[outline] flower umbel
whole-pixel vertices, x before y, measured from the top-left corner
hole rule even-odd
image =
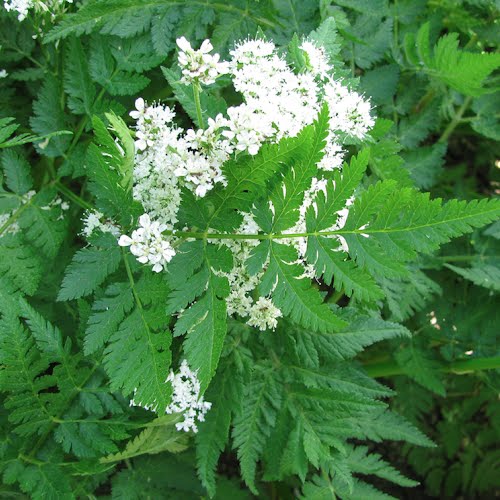
[[[18,13],[18,20],[23,21],[27,17],[30,10],[34,8],[39,11],[44,12],[49,12],[53,16],[58,7],[59,7],[65,3],[73,3],[73,0],[4,0],[4,7],[6,11],[14,11]]]
[[[210,402],[206,402],[200,394],[200,384],[196,372],[191,370],[188,365],[186,360],[183,360],[178,373],[170,372],[167,381],[171,383],[173,390],[172,401],[166,409],[166,413],[182,413],[184,417],[184,421],[176,424],[177,429],[187,432],[191,430],[196,433],[198,429],[195,421],[204,421],[205,416],[212,405]]]
[[[213,84],[218,76],[227,72],[228,68],[228,64],[224,62],[219,62],[220,57],[219,54],[209,55],[213,48],[209,40],[204,40],[199,50],[194,50],[189,42],[185,37],[177,38],[177,44],[180,50],[178,56],[178,63],[182,70],[182,82],[186,84],[197,83],[202,83],[208,85]]]
[[[136,100],[136,109],[129,114],[136,121],[135,144],[136,148],[133,195],[143,206],[151,228],[142,227],[133,232],[131,237],[121,236],[119,245],[128,246],[141,263],[151,264],[156,272],[163,270],[175,253],[170,243],[160,234],[166,230],[175,232],[183,189],[188,189],[198,198],[204,197],[218,185],[227,185],[222,166],[229,160],[237,161],[239,155],[257,155],[265,143],[278,143],[281,139],[295,137],[307,126],[312,124],[324,106],[328,108],[329,128],[323,155],[317,166],[320,172],[342,168],[344,153],[343,143],[362,140],[374,124],[369,102],[334,77],[325,49],[306,39],[300,46],[306,61],[305,69],[299,72],[290,66],[271,41],[258,39],[241,41],[230,52],[230,60],[222,63],[218,54],[210,54],[214,46],[206,39],[196,51],[185,37],[177,39],[179,50],[178,62],[182,72],[182,83],[193,85],[199,123],[206,123],[207,127],[183,129],[174,123],[174,109],[158,104],[148,105],[141,97]],[[274,328],[280,313],[271,302],[265,316],[251,295],[260,277],[248,277],[244,264],[249,243],[230,245],[235,261],[234,271],[226,276],[233,288],[227,300],[229,313],[251,318],[252,325],[261,329]],[[199,98],[200,84],[211,85],[218,76],[228,73],[235,89],[241,95],[241,102],[216,115],[203,119]],[[304,197],[299,220],[288,232],[305,233],[305,212],[325,182],[320,174]],[[303,265],[307,239],[295,238],[292,244],[296,247]],[[261,231],[257,224],[251,227],[242,227],[240,233],[249,234]]]
[[[212,403],[204,401],[204,397],[200,395],[200,383],[197,376],[197,372],[191,370],[186,360],[184,359],[177,374],[171,370],[165,382],[171,384],[173,391],[171,403],[165,409],[165,413],[170,414],[183,414],[184,420],[176,424],[177,430],[187,432],[191,430],[195,433],[198,432],[196,421],[202,422],[205,418],[206,413],[211,409]],[[157,406],[149,405],[145,405],[132,399],[130,399],[130,406],[138,406],[150,411],[158,412]]]
[[[138,261],[144,264],[148,263],[153,265],[153,271],[158,272],[162,271],[165,265],[172,259],[175,254],[175,250],[171,246],[170,242],[163,238],[162,232],[166,227],[156,221],[152,222],[148,214],[143,214],[139,219],[140,228],[133,231],[131,237],[122,234],[117,243],[121,246],[130,246],[131,253],[136,256]]]

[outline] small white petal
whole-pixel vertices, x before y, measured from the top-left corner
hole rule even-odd
[[[121,235],[118,241],[118,245],[121,246],[129,246],[131,245],[133,241],[129,236],[125,235]]]

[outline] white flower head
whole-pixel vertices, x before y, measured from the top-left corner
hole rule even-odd
[[[182,414],[184,421],[176,423],[176,429],[179,431],[189,432],[191,429],[195,434],[198,430],[196,421],[203,422],[206,414],[212,406],[211,402],[206,402],[200,394],[201,388],[200,383],[197,377],[197,372],[190,369],[186,360],[183,360],[178,373],[170,372],[165,382],[171,384],[173,391],[171,403],[165,409],[165,413],[170,414]],[[140,402],[136,402],[134,398],[130,400],[130,406],[138,406],[150,411],[158,412],[157,404],[145,405]]]
[[[89,238],[96,230],[100,230],[104,233],[110,233],[114,236],[119,236],[120,232],[119,228],[111,221],[107,220],[103,220],[104,216],[100,211],[94,210],[96,211],[87,211],[84,217],[82,218],[83,226],[81,234],[87,238]]]
[[[178,373],[170,372],[167,381],[172,385],[173,393],[171,402],[165,410],[167,414],[176,413],[183,413],[184,420],[176,424],[177,430],[181,430],[187,432],[191,430],[196,433],[198,429],[195,421],[204,421],[205,416],[212,406],[211,402],[206,402],[200,394],[200,383],[197,377],[197,372],[191,370],[186,360],[183,360]]]
[[[140,263],[151,265],[154,272],[161,272],[171,260],[176,253],[171,244],[162,234],[166,226],[157,221],[151,221],[149,214],[143,214],[139,219],[139,228],[133,231],[130,237],[126,235],[121,235],[118,241],[118,245],[124,247],[130,247],[131,253],[135,256]]]
[[[262,58],[266,58],[272,55],[276,48],[273,42],[260,39],[256,39],[254,40],[250,39],[239,43],[235,47],[230,53],[232,57],[232,65],[246,65],[255,63]]]
[[[248,325],[253,326],[263,331],[269,329],[276,330],[278,318],[283,316],[281,310],[274,305],[270,298],[260,297],[256,303],[253,306],[250,312],[250,319],[247,321]]]
[[[300,48],[304,53],[308,69],[314,76],[318,76],[322,78],[326,77],[332,69],[328,61],[324,48],[317,46],[313,41],[304,40],[301,45]]]
[[[18,21],[23,21],[27,17],[29,10],[34,6],[34,0],[4,0],[4,7],[6,11],[16,11],[18,14]]]
[[[180,37],[176,42],[180,50],[178,56],[178,63],[182,71],[183,76],[181,80],[183,84],[200,83],[207,85],[213,84],[218,76],[228,72],[228,63],[224,62],[219,62],[220,54],[211,55],[210,53],[214,48],[209,40],[204,40],[198,50],[194,50],[189,42],[185,37]]]
[[[54,17],[56,9],[65,3],[73,3],[73,0],[43,0],[45,1],[37,0],[4,0],[4,7],[6,11],[14,11],[18,13],[18,20],[23,21],[28,15],[30,9],[34,8],[39,11],[44,12],[49,12]]]
[[[366,100],[358,93],[350,90],[341,84],[341,82],[330,79],[325,87],[325,100],[328,104],[330,115],[330,127],[331,131],[339,131],[344,133],[349,136],[355,137],[362,140],[375,123],[370,113],[371,109],[370,102]]]

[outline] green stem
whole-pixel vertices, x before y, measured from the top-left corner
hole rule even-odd
[[[473,116],[462,118],[460,120],[461,123],[469,123],[477,119],[479,115],[475,115]],[[492,116],[496,119],[499,119],[500,117],[500,113],[497,113]]]
[[[199,83],[196,81],[193,85],[193,93],[196,110],[198,124],[199,128],[204,128],[203,114],[202,111],[201,107],[200,94],[201,88]]]
[[[413,109],[414,113],[418,113],[422,111],[434,98],[436,94],[436,93],[435,89],[431,88],[430,88],[425,95],[424,95]]]
[[[202,232],[167,230],[163,232],[163,235],[184,238],[190,238],[208,240],[212,239],[219,240],[273,240],[297,238],[302,238],[326,236],[349,235],[365,235],[368,237],[373,234],[385,234],[409,232],[441,225],[444,222],[438,221],[406,227],[387,228],[373,229],[369,227],[362,229],[342,229],[327,231],[319,231],[296,233],[279,233],[257,234],[237,234]],[[457,217],[456,219],[450,219],[445,222],[449,223],[463,219]]]
[[[500,356],[484,358],[475,358],[452,362],[441,367],[441,371],[445,373],[463,374],[481,370],[500,369]],[[386,362],[371,364],[365,366],[365,370],[369,376],[376,378],[383,377],[388,377],[406,374],[405,369],[400,366],[394,361],[388,361]]]
[[[74,193],[68,188],[61,183],[60,181],[56,181],[54,184],[57,189],[60,192],[70,200],[82,208],[92,211],[94,210],[94,207],[89,203]]]
[[[343,288],[339,290],[336,290],[328,300],[327,302],[337,304],[344,295],[344,290]]]
[[[462,117],[465,111],[466,111],[472,100],[471,96],[465,98],[463,103],[439,139],[438,142],[442,143],[447,141],[449,137],[457,126],[459,125],[462,120]]]

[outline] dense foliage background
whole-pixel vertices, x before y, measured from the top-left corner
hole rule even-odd
[[[3,471],[2,496],[42,498],[196,498],[216,494],[217,498],[249,498],[258,491],[263,498],[409,498],[494,498],[500,486],[498,342],[500,271],[500,222],[495,222],[443,246],[438,253],[418,259],[406,279],[380,279],[387,300],[363,306],[367,317],[380,308],[385,328],[396,323],[404,326],[377,344],[363,339],[347,348],[356,358],[337,371],[362,368],[351,397],[393,395],[389,406],[415,426],[407,426],[406,444],[382,441],[383,432],[350,441],[355,450],[346,458],[332,450],[332,470],[316,474],[294,444],[300,430],[284,435],[287,414],[273,415],[273,391],[266,395],[270,409],[263,412],[249,444],[244,434],[250,430],[237,423],[232,445],[225,445],[232,411],[223,409],[243,389],[245,372],[257,360],[279,358],[301,341],[299,359],[315,356],[313,342],[291,332],[287,342],[279,341],[282,331],[266,334],[253,332],[242,324],[231,324],[218,374],[205,395],[220,415],[208,421],[215,441],[177,433],[172,415],[158,419],[144,410],[129,407],[124,384],[109,383],[109,370],[125,379],[140,370],[127,356],[134,346],[126,346],[103,368],[104,347],[103,320],[109,339],[127,314],[143,306],[152,332],[168,326],[161,298],[167,284],[150,273],[136,282],[132,293],[124,284],[140,265],[123,257],[114,239],[104,234],[75,261],[74,254],[88,245],[81,233],[81,214],[96,205],[105,212],[107,181],[88,168],[94,127],[111,110],[132,125],[128,115],[137,96],[174,105],[187,124],[191,116],[181,110],[190,100],[165,69],[174,65],[176,37],[185,36],[194,44],[210,37],[216,50],[225,56],[235,41],[260,33],[282,46],[319,28],[341,76],[359,79],[359,89],[371,98],[378,121],[368,167],[371,179],[395,180],[400,188],[413,186],[445,199],[495,198],[500,189],[498,67],[498,3],[486,0],[277,0],[245,1],[91,0],[69,4],[33,9],[24,21],[0,8],[0,69],[8,74],[0,80],[0,156],[3,172],[0,194],[0,380],[2,395],[0,466]],[[283,435],[265,450],[254,485],[251,470],[274,426]],[[340,306],[354,305],[348,293],[324,285],[324,291]],[[251,423],[251,412],[261,403],[252,399],[236,418]],[[274,374],[263,365],[262,378],[251,383],[272,386]],[[310,379],[302,383],[335,388],[343,381]],[[338,408],[317,406],[318,417],[361,401],[344,401]],[[125,205],[115,220],[137,215],[134,207]],[[135,318],[120,331],[136,330]],[[245,481],[240,478],[240,459]]]

